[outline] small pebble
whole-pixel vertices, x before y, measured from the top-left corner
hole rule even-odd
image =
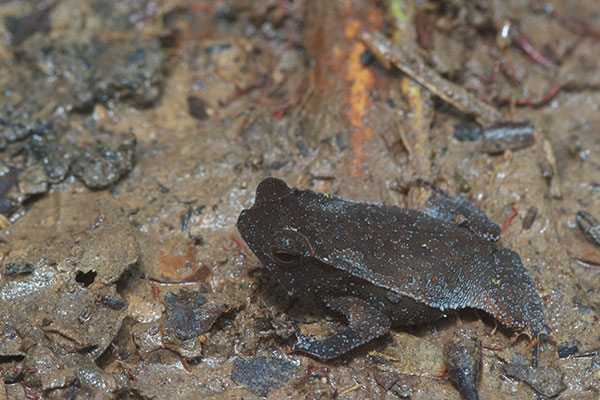
[[[559,358],[566,358],[579,352],[579,348],[581,345],[581,343],[577,341],[568,341],[566,342],[562,342],[557,345],[558,349],[557,351]]]
[[[345,136],[344,133],[340,132],[337,132],[335,135],[335,140],[338,147],[341,151],[342,151],[348,148],[349,146]]]
[[[34,269],[32,264],[28,263],[21,263],[23,264],[15,263],[7,263],[6,266],[6,273],[10,276],[22,274],[27,274],[32,273]]]
[[[369,50],[367,48],[360,56],[360,61],[362,66],[367,66],[373,62],[374,58],[375,58],[373,53]]]
[[[188,104],[188,110],[191,116],[196,119],[201,120],[207,119],[212,112],[208,103],[204,100],[198,97],[191,96],[187,98]]]
[[[525,148],[531,146],[534,142],[534,138],[533,134],[534,128],[532,124],[527,122],[499,122],[485,129],[483,135],[482,152],[493,154],[496,153],[501,153],[507,150],[515,150]]]

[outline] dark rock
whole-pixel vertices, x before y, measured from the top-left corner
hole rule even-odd
[[[201,306],[207,301],[200,292],[194,292],[183,289],[178,294],[168,293],[165,299],[167,321],[167,325],[177,338],[181,340],[187,340],[198,336],[206,331],[206,327],[199,315]]]
[[[75,160],[72,168],[73,174],[81,179],[89,188],[104,188],[116,182],[124,175],[133,168],[134,156],[134,151],[136,144],[136,139],[132,133],[119,135],[104,133],[96,135],[96,142],[84,145],[75,152]]]
[[[570,356],[578,353],[581,346],[581,343],[578,341],[565,341],[567,342],[563,342],[559,343],[557,347],[558,347],[557,351],[559,358],[566,358]]]
[[[207,110],[209,109],[209,104],[201,98],[195,96],[191,96],[187,98],[188,106],[190,115],[196,119],[201,120],[208,119],[209,115]]]
[[[33,272],[34,268],[32,264],[28,263],[14,263],[10,262],[6,264],[6,271],[7,275],[11,276],[21,274],[28,274]]]
[[[235,382],[246,387],[246,389],[259,396],[266,396],[270,390],[281,387],[284,383],[288,381],[297,368],[297,364],[289,361],[273,358],[258,357],[250,359],[240,359],[236,360],[231,377]]]
[[[335,135],[335,140],[337,145],[340,150],[344,150],[348,148],[348,143],[345,136],[343,132],[337,132]]]
[[[474,141],[478,140],[482,137],[483,133],[482,127],[478,124],[474,122],[466,122],[464,123],[460,123],[455,126],[454,136],[457,140],[462,141]]]
[[[212,326],[216,320],[227,308],[223,305],[209,305],[203,306],[207,301],[200,292],[189,291],[184,289],[176,294],[170,293],[165,297],[166,313],[166,323],[168,332],[179,340],[183,341],[193,339],[208,331]]]

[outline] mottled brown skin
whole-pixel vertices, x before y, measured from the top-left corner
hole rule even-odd
[[[506,326],[527,332],[535,339],[546,330],[541,302],[528,273],[515,252],[495,246],[492,242],[499,236],[499,227],[491,222],[477,207],[463,199],[450,197],[438,190],[439,195],[430,199],[427,212],[376,204],[351,201],[312,191],[290,188],[280,179],[267,178],[259,184],[254,205],[240,214],[237,224],[240,234],[254,253],[290,294],[316,296],[329,308],[345,315],[349,322],[347,328],[322,340],[302,335],[298,330],[296,349],[321,359],[335,358],[387,332],[392,325],[408,326],[438,320],[449,310],[472,308],[484,310]]]

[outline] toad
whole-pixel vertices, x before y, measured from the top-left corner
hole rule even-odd
[[[324,360],[333,359],[385,333],[393,326],[409,326],[438,320],[452,310],[471,308],[485,311],[504,325],[531,336],[533,348],[533,364],[537,363],[537,342],[540,333],[547,333],[541,301],[530,276],[516,252],[497,246],[494,242],[500,237],[500,229],[475,205],[460,197],[452,197],[434,187],[436,194],[430,198],[425,211],[341,199],[331,195],[288,187],[284,180],[268,177],[258,185],[254,206],[242,211],[237,222],[239,232],[250,248],[290,295],[316,296],[328,309],[346,316],[348,326],[323,339],[305,336],[297,328],[295,349]]]

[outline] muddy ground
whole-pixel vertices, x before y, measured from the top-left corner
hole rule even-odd
[[[560,372],[551,383],[562,389],[557,399],[596,399],[600,397],[600,246],[587,240],[576,224],[576,212],[583,210],[600,219],[600,72],[600,3],[593,1],[454,0],[442,1],[282,1],[89,0],[7,1],[0,3],[0,212],[2,265],[0,272],[0,399],[130,398],[135,399],[283,399],[460,399],[458,392],[444,375],[442,350],[458,325],[472,329],[483,343],[480,398],[537,399],[548,385],[535,388],[508,373],[507,365],[531,356],[526,336],[511,342],[512,330],[496,328],[492,317],[468,309],[428,325],[393,332],[327,364],[290,350],[295,341],[291,321],[297,321],[304,332],[323,336],[341,322],[307,298],[288,299],[241,239],[234,225],[241,210],[252,205],[257,184],[268,175],[283,178],[291,185],[335,194],[343,198],[420,208],[431,192],[410,182],[422,177],[452,194],[464,193],[505,230],[500,245],[518,251],[542,298],[552,338],[541,343],[540,364]],[[435,71],[499,110],[500,119],[532,122],[535,142],[527,147],[494,154],[483,153],[478,122],[490,123],[453,107],[397,69],[388,69],[367,51],[360,34],[379,31],[411,50]]]

